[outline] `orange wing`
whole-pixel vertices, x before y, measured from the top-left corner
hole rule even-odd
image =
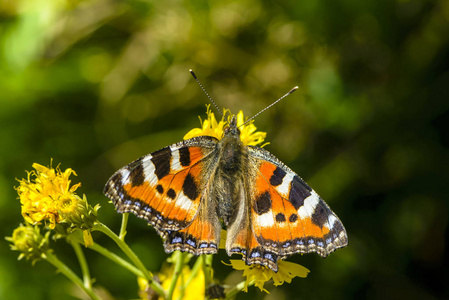
[[[167,252],[178,250],[188,251],[197,254],[216,249],[219,240],[220,224],[215,214],[211,216],[207,212],[214,209],[205,198],[207,195],[206,191],[211,173],[214,168],[213,161],[215,147],[217,140],[211,137],[198,137],[172,145],[148,155],[144,156],[119,170],[110,178],[105,187],[104,192],[113,202],[119,213],[131,212],[139,217],[147,220],[165,240],[165,247]]]
[[[316,252],[324,257],[336,249],[347,245],[347,234],[341,222],[324,201],[296,174],[266,150],[255,147],[249,147],[249,157],[246,201],[247,205],[246,212],[249,225],[239,230],[229,248],[230,252],[243,254],[248,265],[255,263],[267,266],[277,272],[277,260],[295,253],[303,253]]]

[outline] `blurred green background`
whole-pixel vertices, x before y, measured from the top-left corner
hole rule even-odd
[[[72,168],[79,174],[73,182],[83,182],[79,192],[86,194],[91,204],[101,204],[100,219],[117,232],[121,218],[102,194],[103,185],[115,170],[141,156],[181,140],[186,131],[199,126],[198,115],[203,117],[208,100],[187,71],[192,68],[220,107],[252,116],[298,84],[300,90],[256,118],[257,129],[268,132],[266,148],[303,177],[327,202],[344,223],[349,235],[349,246],[334,253],[324,260],[315,254],[294,256],[290,259],[312,270],[307,279],[294,279],[292,284],[270,289],[271,296],[252,288],[237,299],[449,299],[448,251],[449,175],[449,0],[283,1],[207,1],[19,0],[1,0],[0,5],[0,236],[9,236],[21,221],[20,206],[14,187],[34,162],[45,165],[61,163],[61,169]],[[7,241],[0,241],[0,299],[73,299],[78,292],[69,281],[46,262],[39,262],[33,268],[29,262],[16,260],[18,253],[10,251]],[[93,278],[116,299],[137,298],[137,284],[134,276],[91,251],[86,250]],[[127,240],[151,271],[157,271],[166,257],[160,240],[146,222],[131,215]],[[239,275],[219,262],[227,256],[221,253],[214,260],[217,279],[236,281]],[[78,271],[72,248],[60,241],[52,244],[63,261]],[[114,244],[96,232],[94,240],[118,252]]]

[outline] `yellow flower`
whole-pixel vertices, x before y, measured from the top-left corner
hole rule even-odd
[[[307,277],[310,270],[298,264],[291,262],[281,260],[279,261],[278,262],[278,268],[279,268],[277,273],[273,272],[272,276],[275,287],[276,286],[282,285],[284,282],[291,283],[291,281],[294,277],[298,277],[305,278]]]
[[[247,265],[241,260],[230,260],[232,267],[237,270],[243,270],[243,275],[246,279],[244,291],[247,292],[247,287],[254,282],[255,286],[259,288],[262,291],[269,293],[266,289],[263,288],[264,284],[271,279],[273,279],[274,285],[277,286],[281,285],[285,282],[290,283],[294,277],[300,277],[305,278],[310,271],[306,268],[298,264],[281,260],[278,263],[278,272],[275,272],[270,269],[266,267],[254,264],[252,265]]]
[[[83,230],[90,229],[96,220],[97,211],[99,206],[92,208],[87,202],[85,197],[81,198],[75,193],[76,189],[82,184],[79,183],[71,186],[70,175],[77,175],[70,167],[63,172],[58,168],[50,168],[34,163],[33,167],[35,171],[28,172],[27,179],[19,180],[20,184],[16,189],[18,192],[22,207],[22,214],[26,222],[33,224],[37,224],[44,222],[50,229],[54,229],[57,223],[61,224],[65,223],[70,227],[75,227]],[[89,234],[84,234],[87,239]]]
[[[195,128],[191,130],[184,136],[184,140],[199,136],[212,136],[218,139],[222,138],[224,133],[224,129],[229,123],[232,118],[232,116],[229,111],[225,109],[222,118],[218,123],[214,114],[210,109],[210,105],[207,105],[207,119],[203,121],[200,116],[201,128]],[[246,121],[241,110],[237,115],[237,126],[240,130],[240,136],[241,140],[244,145],[248,145],[255,146],[261,144],[264,140],[266,136],[266,132],[256,132],[257,127],[253,124],[254,120],[249,121],[247,124],[243,125]],[[224,120],[226,114],[229,114],[228,118],[226,122]],[[266,143],[260,147],[262,147],[269,143]]]
[[[21,252],[18,259],[20,260],[24,257],[27,259],[32,259],[34,265],[37,260],[41,259],[45,252],[49,251],[48,242],[49,233],[48,231],[44,237],[40,233],[40,229],[36,226],[32,226],[28,224],[24,227],[22,224],[13,231],[12,237],[6,237],[6,240],[12,243],[11,248],[12,250],[16,250]]]
[[[245,119],[242,111],[238,111],[240,112],[237,115],[237,126],[240,130],[240,138],[244,145],[256,146],[264,141],[264,140],[266,136],[266,132],[256,132],[257,127],[253,124],[254,120],[249,121],[246,125],[242,125],[244,124],[246,120]],[[268,144],[269,143],[266,143],[261,146],[262,147]]]
[[[210,105],[207,105],[207,119],[203,122],[200,116],[199,118],[201,124],[201,128],[195,128],[191,130],[184,136],[184,140],[199,136],[211,136],[220,139],[222,138],[225,125],[226,127],[226,123],[223,116],[219,123],[217,121],[214,114],[210,109]]]

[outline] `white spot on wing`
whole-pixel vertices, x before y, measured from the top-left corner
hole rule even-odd
[[[300,219],[304,219],[309,217],[309,214],[307,210],[306,210],[304,206],[301,206],[298,211],[298,214]]]
[[[151,156],[149,156],[149,157],[142,161],[143,165],[143,169],[145,181],[146,181],[151,185],[155,185],[157,181],[157,177],[154,172],[155,172],[155,168],[153,162],[149,159],[151,159]]]
[[[176,206],[177,206],[184,210],[188,210],[191,208],[192,202],[182,191],[179,194],[177,199],[176,200]]]
[[[329,228],[330,230],[333,229],[335,222],[337,222],[338,221],[336,217],[334,216],[336,215],[330,214],[328,217],[329,226],[330,226]]]
[[[287,172],[287,173],[283,179],[282,184],[277,187],[276,186],[276,190],[285,198],[288,198],[289,188],[290,188],[290,184],[292,181],[295,174],[292,172]]]
[[[171,152],[172,156],[171,165],[170,167],[172,171],[177,171],[181,169],[182,169],[181,163],[180,162],[180,158],[179,149],[174,149],[174,150],[170,147]]]
[[[130,176],[130,172],[125,166],[120,172],[120,173],[122,177],[122,181],[124,181],[121,183],[126,183],[128,182],[129,174]]]
[[[311,216],[319,202],[319,197],[314,190],[312,190],[310,195],[304,200],[304,205],[299,208],[298,213],[301,219],[306,218],[307,218]]]
[[[268,212],[258,216],[258,225],[262,227],[272,227],[275,225],[275,221],[271,210]]]

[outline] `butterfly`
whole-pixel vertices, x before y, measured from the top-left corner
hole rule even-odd
[[[293,254],[315,252],[324,257],[335,250],[347,245],[348,241],[346,231],[341,221],[315,191],[311,188],[294,172],[268,151],[256,146],[247,146],[242,143],[236,117],[230,118],[221,140],[211,136],[201,136],[182,141],[142,157],[120,169],[108,181],[104,190],[105,195],[110,198],[119,213],[132,213],[148,221],[163,239],[165,251],[169,253],[178,250],[198,255],[217,253],[222,227],[226,228],[226,251],[228,255],[240,254],[247,265],[256,264],[265,266],[277,272],[278,268],[277,261]]]

